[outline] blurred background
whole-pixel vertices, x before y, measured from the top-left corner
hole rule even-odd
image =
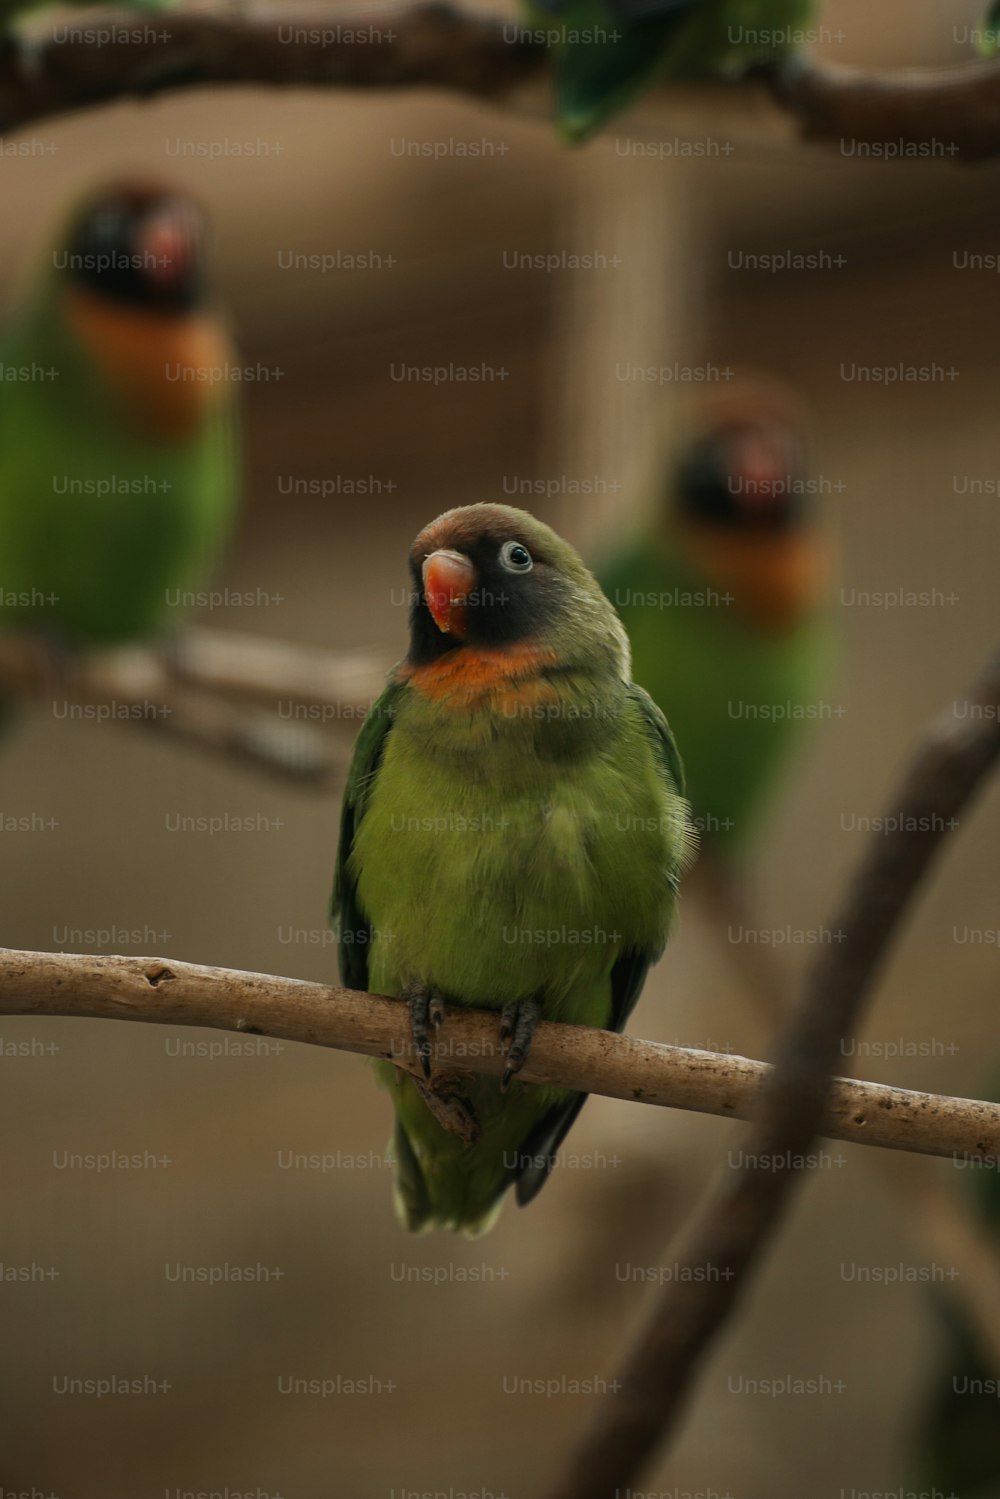
[[[115,106],[31,130],[38,154],[4,158],[0,296],[10,305],[55,216],[83,185],[126,170],[175,180],[206,203],[214,226],[218,284],[246,363],[281,373],[245,389],[245,511],[219,583],[270,602],[213,611],[205,623],[331,648],[377,646],[389,664],[405,647],[406,548],[419,527],[448,506],[490,499],[525,504],[597,557],[654,503],[691,389],[618,379],[615,366],[722,365],[779,376],[812,407],[826,521],[836,537],[838,668],[824,695],[841,708],[805,740],[753,852],[752,884],[763,930],[817,933],[865,845],[856,821],[877,813],[927,716],[954,704],[996,640],[1000,498],[996,363],[1000,310],[996,273],[958,268],[962,256],[1000,252],[999,168],[868,162],[796,143],[771,114],[698,100],[656,98],[577,154],[559,148],[547,123],[427,94],[335,96],[237,90]],[[360,1059],[307,1047],[99,1021],[4,1019],[0,1032],[4,1267],[42,1266],[28,1281],[4,1278],[0,1486],[72,1499],[132,1499],[207,1490],[300,1499],[539,1494],[589,1420],[591,1396],[510,1394],[518,1379],[609,1379],[675,1258],[670,1246],[742,1127],[710,1118],[591,1100],[568,1144],[572,1153],[528,1212],[509,1204],[487,1239],[407,1238],[395,1221],[384,1151],[391,1109]],[[27,713],[3,746],[0,811],[52,821],[43,831],[0,833],[3,943],[15,948],[143,953],[333,981],[337,951],[325,930],[340,794],[310,794],[119,727],[60,721],[43,708]],[[888,1186],[959,1174],[949,1163],[889,1158],[874,1172],[860,1148],[829,1146],[741,1313],[709,1360],[681,1442],[644,1485],[649,1493],[781,1499],[912,1489],[915,1436],[941,1340],[926,1284],[869,1282],[851,1267],[928,1267],[933,1259]],[[843,1059],[845,1073],[979,1097],[997,1048],[999,790],[994,786],[949,845],[886,974],[865,1031],[870,1055]],[[631,1023],[636,1036],[762,1057],[769,1032],[737,981],[725,936],[689,901]],[[836,61],[888,67],[962,61],[977,0],[829,0],[820,49]],[[904,363],[955,369],[954,378],[887,388],[844,380],[841,366]],[[842,265],[778,275],[733,266],[733,258],[782,251],[829,254]],[[479,384],[401,382],[394,366],[490,365],[497,377]],[[621,261],[590,271],[508,269],[504,257],[565,251]],[[143,1393],[105,1398],[60,1392],[66,1379],[143,1380]],[[282,269],[291,255],[377,256],[367,271]],[[69,1169],[66,1152],[143,1154],[141,1169]],[[223,814],[254,820],[253,832],[177,832],[178,820]],[[865,590],[931,590],[929,606],[864,607]],[[772,1397],[747,1391],[756,1379],[818,1381],[818,1392]],[[191,1283],[195,1268],[250,1267],[246,1282]],[[340,1380],[336,1395],[284,1393],[300,1380]],[[691,157],[682,143],[728,140],[731,152]],[[802,937],[778,955],[797,974],[809,955]],[[412,154],[406,143],[452,142],[440,160]],[[196,148],[235,140],[256,145],[241,156]]]

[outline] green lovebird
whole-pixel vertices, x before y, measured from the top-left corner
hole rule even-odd
[[[341,975],[346,986],[407,999],[426,1083],[386,1062],[375,1065],[395,1104],[396,1201],[400,1219],[409,1229],[450,1228],[473,1234],[488,1229],[512,1183],[523,1206],[539,1191],[586,1096],[517,1082],[538,1018],[621,1030],[666,939],[679,878],[691,841],[680,760],[664,716],[631,678],[625,628],[574,550],[549,528],[525,512],[492,503],[450,510],[418,534],[408,557],[413,585],[409,648],[359,734],[345,795],[332,909],[339,922]],[[496,1011],[507,1060],[504,1078],[436,1076],[429,1069],[429,1029],[441,1026],[444,1003]],[[462,1110],[473,1142],[443,1128],[431,1106],[443,1096]]]
[[[634,677],[662,708],[666,704],[689,768],[688,789],[697,828],[708,849],[730,855],[741,852],[803,726],[822,709],[816,698],[829,671],[831,630],[825,606],[830,547],[816,513],[815,480],[808,475],[799,413],[783,392],[753,382],[707,399],[695,431],[676,460],[652,523],[597,569],[602,586],[624,620],[632,641]]]
[[[523,0],[531,25],[548,36],[554,32],[553,64],[557,122],[563,137],[576,143],[592,135],[654,83],[670,79],[682,81],[735,79],[764,64],[779,62],[797,49],[814,9],[814,0]]]
[[[1000,1489],[1000,1423],[997,1410],[1000,1383],[994,1350],[996,1343],[956,1297],[949,1283],[930,1288],[938,1323],[939,1349],[926,1394],[916,1416],[911,1444],[915,1471],[913,1481],[915,1490],[961,1495],[963,1499],[995,1499]],[[965,1205],[987,1252],[992,1249],[994,1260],[1000,1257],[1000,1178],[995,1157],[969,1162],[964,1169]],[[1000,1102],[1000,1079],[995,1074],[978,1097]]]
[[[988,57],[995,56],[1000,49],[1000,0],[996,0],[987,13],[981,30],[982,34],[977,43],[977,49],[981,55]]]
[[[232,355],[226,332],[207,291],[203,221],[194,204],[177,191],[126,182],[93,193],[71,217],[0,344],[0,626],[48,635],[67,648],[120,644],[153,635],[178,616],[184,593],[201,583],[227,538],[235,510],[236,480]]]

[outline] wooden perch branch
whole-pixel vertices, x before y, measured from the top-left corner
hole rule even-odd
[[[845,939],[816,960],[800,1003],[780,1038],[775,1065],[760,1091],[758,1112],[738,1164],[727,1166],[714,1201],[677,1258],[695,1273],[678,1275],[663,1293],[618,1376],[615,1398],[603,1400],[586,1438],[548,1499],[601,1499],[630,1484],[675,1427],[706,1351],[737,1305],[797,1186],[804,1181],[812,1139],[823,1128],[841,1044],[850,1036],[914,896],[958,818],[1000,756],[1000,652],[968,692],[968,719],[950,713],[932,726],[903,779],[884,825],[899,831],[873,835],[833,926]]]
[[[105,1018],[224,1029],[325,1046],[389,1060],[420,1074],[405,1002],[294,979],[150,958],[38,953],[0,949],[0,1014]],[[540,1022],[520,1079],[530,1083],[560,1086],[620,1099],[734,1118],[751,1118],[770,1067],[738,1056],[668,1046],[586,1027]],[[841,1080],[836,1084],[823,1127],[830,1139],[977,1161],[1000,1161],[1000,1105],[915,1092],[871,1083]],[[434,1069],[501,1075],[504,1065],[495,1015],[451,1007],[434,1049]]]
[[[882,826],[896,831],[874,835],[835,923],[845,938],[816,961],[801,1004],[784,1032],[773,1069],[739,1058],[660,1046],[585,1028],[540,1023],[522,1080],[752,1120],[738,1165],[731,1160],[715,1200],[681,1257],[686,1268],[666,1290],[620,1374],[614,1400],[603,1400],[587,1438],[549,1499],[601,1499],[629,1484],[675,1425],[705,1352],[736,1306],[795,1189],[817,1157],[809,1152],[816,1134],[996,1165],[1000,1159],[1000,1106],[832,1079],[833,1070],[923,879],[962,812],[1000,756],[1000,653],[969,692],[962,718],[953,712],[933,726],[920,747]],[[418,1068],[406,1006],[399,1001],[283,978],[149,959],[0,951],[0,1013],[115,1018],[234,1029],[384,1057],[415,1073]],[[452,1008],[434,1045],[435,1067],[499,1075],[504,1066],[495,1016]]]
[[[345,768],[349,744],[384,680],[385,662],[371,651],[334,653],[229,631],[192,628],[164,644],[69,657],[54,655],[45,641],[26,636],[0,636],[0,697],[53,704],[62,717],[82,716],[94,722],[124,724],[222,756],[300,786],[321,790],[339,782]],[[346,730],[339,750],[320,729],[332,724]]]
[[[323,723],[344,722],[352,732],[383,688],[390,662],[380,653],[370,649],[337,652],[229,631],[195,627],[181,633],[159,657],[166,670],[180,681],[236,697],[252,698],[284,712],[299,706],[317,710],[310,718]]]
[[[53,35],[34,34],[29,50],[10,39],[0,41],[0,133],[7,134],[36,122],[116,100],[195,87],[247,86],[322,89],[437,88],[521,108],[548,71],[548,51],[513,14],[505,22],[436,3],[396,9],[359,6],[353,14],[321,9],[299,12],[257,10],[251,15],[179,11],[154,16],[132,11],[91,11]],[[808,139],[883,157],[931,156],[976,161],[1000,154],[1000,63],[976,61],[944,69],[910,69],[879,75],[802,58],[785,68],[760,73],[766,91]],[[759,92],[759,82],[731,86]]]

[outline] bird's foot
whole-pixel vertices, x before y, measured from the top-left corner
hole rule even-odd
[[[435,1032],[440,1029],[445,1017],[443,998],[439,991],[415,982],[406,986],[403,996],[408,1003],[412,1033],[425,1079],[429,1079],[431,1071],[431,1051],[429,1026],[433,1026]]]
[[[500,1039],[502,1047],[506,1046],[506,1064],[501,1081],[501,1091],[506,1092],[511,1081],[522,1068],[527,1057],[541,1012],[541,1005],[537,1000],[530,999],[507,1003],[502,1009],[500,1020]]]
[[[416,1078],[412,1079],[415,1087],[430,1111],[445,1130],[458,1136],[467,1144],[473,1144],[479,1139],[481,1132],[480,1122],[474,1108],[461,1089],[463,1079],[453,1075],[437,1075],[433,1081],[425,1083]]]

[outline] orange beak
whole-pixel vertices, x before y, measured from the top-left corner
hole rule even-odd
[[[735,472],[748,483],[747,498],[748,508],[763,514],[775,510],[781,501],[781,486],[788,476],[797,466],[795,449],[787,434],[777,431],[764,431],[745,437],[739,442],[736,455]]]
[[[175,204],[160,211],[144,225],[139,236],[138,248],[144,259],[144,269],[151,280],[168,285],[181,279],[188,274],[198,250],[197,241],[197,225],[192,215],[184,212],[182,206]]]
[[[475,567],[468,557],[459,552],[451,550],[438,550],[429,555],[424,561],[422,569],[424,596],[428,608],[439,630],[461,640],[465,636],[467,602],[476,582],[477,575]]]

